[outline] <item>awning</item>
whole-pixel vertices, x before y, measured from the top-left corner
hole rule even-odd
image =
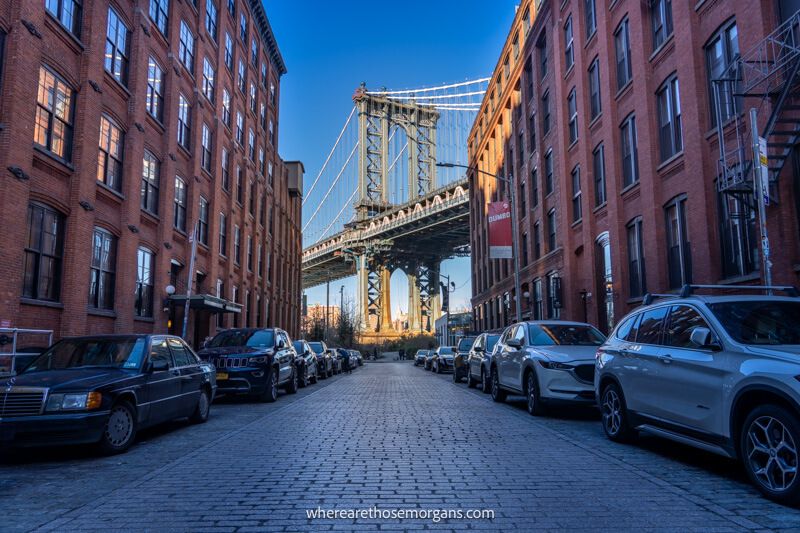
[[[189,301],[190,309],[206,310],[215,313],[241,313],[242,308],[241,304],[235,303],[222,298],[206,294],[198,294],[190,296]],[[168,299],[170,305],[179,306],[184,306],[187,298],[186,295],[172,294]]]

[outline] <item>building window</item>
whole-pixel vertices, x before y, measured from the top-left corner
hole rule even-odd
[[[248,209],[250,214],[253,215],[255,214],[256,198],[257,197],[256,192],[256,184],[254,180],[250,180],[249,191],[249,196],[248,203],[249,205]]]
[[[117,13],[113,8],[109,8],[108,12],[107,31],[104,65],[107,72],[121,84],[127,85],[128,57],[128,40],[129,30],[122,21]]]
[[[550,194],[554,191],[554,170],[553,153],[551,148],[545,155],[545,169],[546,175],[545,192],[546,196]]]
[[[45,9],[53,16],[71,33],[77,37],[80,37],[81,23],[81,13],[82,15],[81,2],[78,0],[45,0]]]
[[[612,257],[610,242],[609,232],[607,231],[600,234],[595,241],[595,265],[596,299],[598,311],[598,327],[606,334],[612,330],[614,326],[614,303]]]
[[[149,15],[159,30],[163,35],[167,35],[169,11],[169,0],[150,0],[149,9]]]
[[[709,81],[710,106],[712,125],[717,126],[718,114],[723,123],[738,113],[741,108],[742,100],[741,96],[735,96],[739,91],[739,82],[721,82],[718,100],[715,93],[713,80],[723,78],[734,77],[738,78],[742,74],[729,72],[729,67],[739,55],[738,32],[735,22],[726,26],[713,36],[705,48]]]
[[[556,249],[556,215],[555,208],[551,208],[547,215],[547,230],[548,232],[547,251],[551,252]]]
[[[257,94],[255,85],[252,81],[250,84],[250,106],[251,112],[256,113],[257,107]]]
[[[591,119],[595,118],[602,112],[601,103],[599,62],[599,58],[596,58],[592,63],[589,69],[590,106]]]
[[[227,89],[223,89],[222,102],[222,120],[225,125],[229,128],[231,127],[231,99],[230,94]]]
[[[179,53],[179,58],[181,62],[190,73],[193,73],[194,48],[195,38],[193,34],[186,23],[182,19],[180,26]]]
[[[98,159],[97,180],[109,187],[117,191],[121,190],[122,180],[122,168],[124,135],[120,128],[106,116],[102,116],[100,122],[100,130]]]
[[[243,143],[243,117],[241,112],[237,111],[236,116],[236,142],[241,146]]]
[[[223,190],[228,191],[230,190],[230,161],[229,152],[227,148],[223,148],[221,154],[221,164],[222,186]]]
[[[259,215],[259,222],[262,227],[265,225],[266,219],[266,196],[267,195],[263,196],[260,204]]]
[[[257,41],[255,38],[251,40],[251,62],[254,68],[258,68],[258,46]]]
[[[537,221],[533,227],[533,254],[534,260],[538,260],[541,256],[541,224]]]
[[[252,237],[248,235],[247,240],[247,267],[248,271],[252,271],[254,265],[253,248],[253,244]]]
[[[243,204],[244,198],[243,172],[242,166],[237,165],[236,188],[236,197],[237,201],[240,205]]]
[[[263,176],[264,176],[266,167],[264,149],[261,147],[259,147],[258,154],[258,165],[259,173]]]
[[[623,123],[620,127],[621,133],[621,145],[623,173],[623,186],[627,187],[637,182],[639,178],[638,173],[638,152],[636,126],[634,115],[630,115]]]
[[[241,233],[240,229],[238,225],[234,225],[234,261],[236,265],[240,265],[241,255]]]
[[[584,4],[585,10],[586,36],[587,41],[596,31],[596,11],[595,0],[585,0]]]
[[[257,248],[257,260],[258,264],[257,273],[259,277],[263,277],[263,263],[264,265],[263,256],[262,246],[260,243]]]
[[[522,266],[524,267],[528,265],[528,234],[523,232],[521,242],[521,250]]]
[[[137,253],[137,277],[136,286],[135,315],[139,317],[152,317],[153,313],[153,297],[154,277],[153,273],[154,259],[154,254],[149,249],[139,247]]]
[[[114,306],[115,278],[116,250],[116,237],[104,229],[95,227],[93,235],[92,256],[90,275],[89,298],[89,306],[96,309],[113,310]]]
[[[272,119],[271,121],[270,119],[268,128],[269,142],[271,145],[275,146],[276,142],[276,140],[274,130],[274,125]]]
[[[25,253],[23,285],[23,296],[27,298],[51,301],[59,301],[60,295],[61,266],[63,250],[64,228],[64,218],[60,213],[49,207],[38,203],[33,203],[28,205],[28,232]]]
[[[225,53],[224,58],[226,66],[229,71],[232,71],[233,67],[233,41],[229,33],[226,32],[225,39]]]
[[[148,150],[144,150],[143,163],[141,190],[141,208],[153,214],[158,214],[158,202],[160,174],[160,161]]]
[[[572,200],[573,222],[579,222],[582,218],[582,196],[580,176],[580,166],[575,166],[571,172],[572,190]]]
[[[187,192],[186,183],[181,178],[177,177],[175,179],[174,206],[174,228],[180,230],[178,231],[186,232],[186,220],[187,198]]]
[[[688,238],[688,231],[686,225],[686,196],[680,196],[665,206],[667,251],[668,256],[669,289],[675,289],[692,282],[692,269],[690,245]]]
[[[532,194],[531,205],[532,207],[536,207],[539,202],[539,192],[538,171],[537,167],[531,170],[531,196]]]
[[[659,139],[661,159],[662,163],[682,150],[682,140],[681,121],[680,100],[678,79],[674,76],[664,84],[657,94],[657,98],[659,125]]]
[[[618,90],[624,87],[632,78],[632,69],[629,26],[629,22],[627,18],[621,22],[614,35],[615,37],[617,85]]]
[[[565,70],[569,70],[574,64],[574,46],[572,17],[570,14],[564,26],[565,59]]]
[[[629,283],[629,297],[634,298],[643,296],[647,292],[646,282],[643,244],[642,225],[642,218],[638,217],[627,224],[626,229],[627,235],[628,257]]]
[[[255,136],[254,132],[251,127],[248,132],[248,156],[251,161],[255,162]]]
[[[759,258],[758,241],[756,237],[756,221],[755,210],[745,201],[741,197],[720,192],[718,198],[720,233],[722,252],[722,269],[724,278],[744,276],[758,270],[759,264]]]
[[[549,319],[559,319],[560,317],[562,293],[561,284],[561,278],[554,272],[547,275],[547,287],[548,291],[547,306],[547,314]]]
[[[266,128],[266,105],[262,102],[260,106],[260,124],[262,128]]]
[[[39,85],[34,140],[36,144],[57,156],[67,161],[71,160],[72,127],[74,109],[73,100],[73,92],[68,86],[65,81],[46,68],[40,66],[39,77]]]
[[[519,195],[521,211],[521,218],[527,216],[527,201],[526,186],[525,181],[521,181],[519,185]]]
[[[208,246],[209,242],[209,205],[208,200],[201,196],[199,204],[198,223],[198,239],[201,244]]]
[[[214,69],[211,63],[207,57],[204,57],[203,66],[202,91],[205,97],[213,104],[214,97],[215,75]]]
[[[268,182],[271,186],[273,183],[273,165],[271,161],[269,161],[267,166],[268,168]]]
[[[190,150],[191,122],[190,113],[191,107],[187,99],[181,94],[179,95],[178,118],[178,126],[177,130],[178,138],[178,144],[187,150]]]
[[[595,206],[600,206],[606,202],[606,181],[604,155],[604,147],[602,143],[597,146],[593,152],[593,166],[595,193]]]
[[[225,287],[224,283],[221,279],[217,279],[216,286],[216,297],[220,299],[225,299]],[[216,313],[216,324],[217,328],[224,328],[224,321],[225,313]]]
[[[534,290],[533,293],[533,320],[540,320],[544,318],[543,313],[543,304],[544,300],[543,295],[542,278],[536,278],[533,283]]]
[[[227,218],[224,213],[220,213],[219,240],[219,254],[223,256],[227,256]]]
[[[218,9],[214,1],[215,0],[206,0],[206,11],[205,26],[209,34],[216,43],[217,38],[218,16]]]
[[[261,83],[262,85],[266,90],[267,86],[267,66],[266,62],[262,61],[261,64]]]
[[[227,4],[228,10],[231,16],[231,17],[235,17],[235,0],[227,0]]]
[[[671,5],[671,0],[654,0],[650,3],[651,7],[651,17],[653,36],[653,46],[654,50],[659,48],[668,38],[673,32],[672,12]]]
[[[212,166],[212,148],[213,142],[212,133],[209,127],[204,123],[202,128],[201,143],[201,165],[202,169],[210,173]]]
[[[547,50],[546,35],[542,33],[541,37],[537,43],[538,54],[539,58],[540,78],[544,78],[548,72],[547,55]]]
[[[270,84],[270,92],[269,90],[270,98],[270,104],[274,106],[276,103],[276,88],[274,84]]]
[[[549,91],[545,91],[541,98],[541,109],[542,123],[543,135],[547,135],[550,129],[551,124],[550,117],[549,95]]]
[[[241,12],[240,17],[240,38],[245,47],[247,43],[247,18],[245,14]]]
[[[148,64],[146,103],[146,108],[149,114],[159,121],[162,121],[163,113],[164,91],[164,71],[153,57],[149,57]]]
[[[576,96],[576,91],[574,87],[568,95],[568,105],[569,127],[569,136],[570,144],[575,143],[578,138],[578,120]]]

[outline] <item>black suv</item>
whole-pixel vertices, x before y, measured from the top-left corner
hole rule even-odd
[[[297,355],[287,333],[279,328],[258,329],[254,328],[228,329],[218,334],[208,342],[198,355],[213,364],[216,368],[218,391],[224,394],[239,394],[256,396],[261,401],[272,402],[276,401],[279,387],[284,387],[289,394],[297,392],[299,379],[295,363]]]
[[[323,379],[331,377],[334,373],[333,358],[330,351],[324,341],[309,341],[308,344],[315,353],[317,357],[318,369],[318,376]]]

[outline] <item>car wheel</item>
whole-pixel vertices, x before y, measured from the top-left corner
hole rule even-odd
[[[800,423],[795,415],[780,406],[768,404],[755,408],[746,419],[742,428],[740,440],[740,452],[748,477],[765,496],[783,504],[796,505],[800,500],[800,486],[798,445],[800,445]]]
[[[303,370],[302,379],[299,380],[299,386],[300,388],[304,388],[308,386],[310,381],[310,380],[308,372],[308,368],[304,365]]]
[[[472,377],[471,370],[467,369],[467,384],[468,388],[475,388],[477,384],[477,381]]]
[[[274,368],[270,370],[266,385],[265,391],[260,395],[259,399],[264,402],[271,403],[277,401],[278,396],[277,372]]]
[[[194,411],[189,418],[189,421],[194,424],[204,423],[208,420],[210,412],[210,403],[211,405],[210,393],[204,389],[201,393]]]
[[[486,372],[482,367],[481,374],[481,392],[488,394],[491,392],[491,382],[490,375],[486,373]]]
[[[532,370],[528,372],[526,382],[526,391],[527,407],[528,413],[534,416],[540,416],[544,414],[545,410],[539,392],[537,379],[535,374]]]
[[[319,376],[318,375],[319,371],[318,368],[315,368],[315,371],[313,375],[310,379],[311,379],[311,384],[316,384],[318,381]]]
[[[499,377],[496,368],[491,368],[491,395],[494,402],[500,403],[506,401],[507,394],[505,390],[501,389],[499,382]]]
[[[437,360],[436,367],[436,372],[437,374],[441,374],[442,373],[442,369],[441,366]]]
[[[461,382],[461,378],[457,369],[454,366],[453,375],[453,382],[455,383],[459,383]]]
[[[635,431],[629,426],[628,416],[624,397],[620,388],[616,383],[610,383],[603,390],[601,397],[600,406],[602,417],[603,428],[605,433],[610,440],[618,442],[628,442],[634,437]]]
[[[133,407],[127,401],[120,401],[112,407],[104,428],[103,433],[99,442],[99,446],[102,453],[109,455],[125,452],[131,445],[135,438],[137,430],[136,415]]]
[[[295,369],[294,367],[292,375],[289,382],[286,387],[286,391],[290,394],[294,394],[298,392],[299,386],[299,379],[296,367]]]

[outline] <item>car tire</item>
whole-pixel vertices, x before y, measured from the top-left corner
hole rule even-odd
[[[481,374],[481,391],[486,394],[489,394],[491,391],[491,381],[490,374],[487,374],[482,367]]]
[[[318,382],[319,376],[319,372],[318,368],[315,368],[315,371],[313,376],[311,376],[310,381],[311,384],[317,384]]]
[[[468,388],[475,388],[477,384],[477,381],[472,377],[471,370],[468,369],[467,374],[467,384]]]
[[[189,416],[189,421],[194,424],[199,424],[204,423],[209,419],[211,399],[209,391],[207,389],[203,389],[198,399],[198,402],[193,413]]]
[[[102,436],[98,444],[100,451],[106,455],[112,455],[122,453],[128,450],[136,438],[137,426],[135,408],[128,401],[120,401],[112,406],[109,416],[104,427]]]
[[[293,372],[291,377],[289,381],[286,386],[286,392],[290,394],[294,394],[298,392],[299,386],[299,379],[297,369],[293,367]]]
[[[506,391],[501,388],[499,382],[499,376],[496,368],[493,367],[491,370],[491,394],[493,402],[501,403],[506,401],[507,395]]]
[[[785,505],[797,505],[800,501],[800,474],[798,470],[800,458],[798,447],[800,443],[800,421],[797,416],[783,407],[767,403],[756,408],[747,416],[740,432],[739,454],[742,460],[746,472],[752,483],[768,498]],[[782,465],[795,471],[788,481]]]
[[[539,391],[537,376],[533,370],[530,370],[526,375],[525,389],[526,395],[526,407],[529,414],[533,416],[541,416],[545,414],[545,409]]]
[[[454,366],[453,373],[453,382],[457,384],[461,382],[461,378],[457,369]]]
[[[264,392],[258,397],[260,401],[268,403],[272,403],[276,401],[278,397],[277,372],[274,368],[270,370],[267,380]]]
[[[308,369],[306,365],[303,365],[303,368],[302,377],[299,381],[298,386],[299,384],[299,388],[303,388],[307,387],[310,383],[310,379],[308,373]]]
[[[600,400],[600,409],[602,417],[602,424],[604,432],[609,439],[616,442],[630,442],[635,436],[635,430],[630,426],[628,416],[625,400],[621,388],[615,383],[610,383],[604,387]]]

